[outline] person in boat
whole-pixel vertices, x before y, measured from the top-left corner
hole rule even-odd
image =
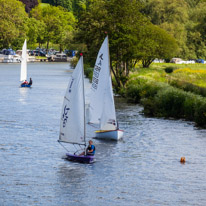
[[[32,85],[33,81],[32,83],[32,78],[30,78],[30,80],[28,84],[28,85]]]
[[[28,85],[28,81],[26,80],[22,83],[20,84],[22,85]]]
[[[89,140],[89,144],[86,150],[86,151],[86,155],[89,156],[94,156],[95,152],[95,146],[93,145],[93,141],[91,140]],[[83,152],[78,156],[84,155],[85,153],[85,152]]]

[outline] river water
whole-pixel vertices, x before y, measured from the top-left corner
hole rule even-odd
[[[28,67],[28,75],[33,78],[33,88],[19,88],[20,64],[0,64],[0,194],[0,206],[40,205],[47,206],[65,205],[84,206],[118,206],[154,206],[158,205],[183,206],[206,206],[206,130],[195,128],[193,124],[189,122],[144,117],[141,113],[141,106],[125,103],[121,98],[115,98],[117,115],[121,129],[125,130],[123,141],[115,142],[94,140],[96,148],[96,163],[89,165],[66,161],[63,157],[66,151],[57,142],[59,131],[60,115],[64,94],[72,71],[67,63],[30,63]],[[186,163],[182,165],[179,161],[182,156],[186,156]],[[92,136],[92,132],[88,129],[87,136],[88,141]],[[90,84],[85,80],[87,93]]]

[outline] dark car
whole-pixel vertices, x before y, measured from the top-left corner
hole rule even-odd
[[[46,56],[46,52],[45,52],[41,50],[35,50],[33,51],[36,57],[37,56]]]
[[[204,65],[204,59],[198,59],[197,58],[196,63],[203,63]]]
[[[10,48],[8,49],[4,49],[2,52],[2,54],[7,55],[15,55],[16,54],[15,51]]]

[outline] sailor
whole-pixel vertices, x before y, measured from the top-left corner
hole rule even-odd
[[[28,84],[28,85],[32,85],[32,79],[30,77],[30,80]]]
[[[20,85],[28,85],[28,81],[26,80]]]
[[[86,155],[90,156],[94,156],[95,152],[95,146],[93,145],[93,141],[91,140],[89,140],[89,144],[86,150]],[[85,155],[85,152],[81,152],[83,153],[79,154],[79,156]]]
[[[93,141],[91,140],[89,140],[89,146],[88,144],[86,155],[88,155],[93,156],[95,153],[95,146],[93,145]]]

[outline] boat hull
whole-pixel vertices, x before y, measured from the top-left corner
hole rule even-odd
[[[89,164],[94,162],[94,156],[87,156],[81,155],[83,156],[74,155],[67,153],[66,152],[66,156],[68,160],[82,163],[88,163]]]
[[[20,85],[20,87],[31,87],[31,85]]]
[[[123,136],[123,130],[102,130],[98,131],[95,131],[96,137],[97,138],[101,139],[116,140],[116,141],[122,138]]]

